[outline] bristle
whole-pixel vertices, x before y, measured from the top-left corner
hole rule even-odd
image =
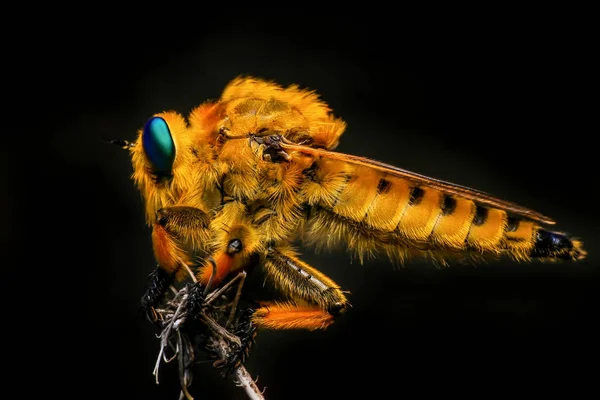
[[[273,82],[250,77],[238,77],[229,83],[221,97],[221,101],[227,104],[229,115],[241,116],[234,123],[241,128],[244,123],[243,119],[247,118],[251,124],[255,120],[252,110],[259,108],[265,115],[272,115],[270,110],[276,107],[278,112],[286,117],[277,119],[277,123],[285,123],[290,126],[280,126],[279,129],[293,131],[304,130],[308,132],[317,147],[332,149],[338,145],[340,137],[345,130],[346,126],[345,122],[333,116],[330,109],[326,103],[319,99],[319,95],[314,91],[300,88],[296,85],[291,85],[286,88]],[[251,112],[241,113],[239,107],[248,108]],[[245,132],[252,132],[251,127],[246,125]]]

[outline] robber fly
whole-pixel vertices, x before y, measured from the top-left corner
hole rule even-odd
[[[144,306],[151,308],[158,302],[169,281],[185,279],[185,265],[193,271],[201,288],[215,288],[240,271],[257,264],[286,299],[252,309],[250,322],[254,328],[283,329],[324,329],[349,308],[349,302],[344,291],[321,271],[301,260],[292,244],[297,241],[318,247],[345,246],[361,258],[371,254],[385,254],[392,260],[402,262],[412,257],[425,256],[444,263],[462,258],[508,257],[520,262],[538,259],[543,261],[583,259],[586,255],[581,241],[549,228],[555,222],[550,218],[530,209],[494,197],[483,192],[425,176],[367,158],[334,151],[346,126],[314,92],[294,85],[287,87],[252,77],[238,77],[229,83],[218,101],[208,101],[193,109],[187,118],[174,111],[156,113],[144,124],[134,142],[117,141],[131,152],[133,168],[132,179],[144,198],[146,221],[152,228],[153,251],[159,267],[144,299]]]

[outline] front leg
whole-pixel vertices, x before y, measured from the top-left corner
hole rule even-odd
[[[271,329],[325,329],[334,322],[335,318],[343,313],[349,306],[348,300],[337,284],[321,272],[300,260],[292,250],[270,248],[263,264],[266,272],[277,288],[293,300],[289,302],[266,305],[256,310],[251,319],[256,326]]]
[[[149,275],[147,288],[141,299],[142,310],[151,321],[156,322],[157,317],[154,308],[160,303],[168,288],[175,280],[182,281],[190,274],[186,267],[194,264],[193,256],[203,251],[209,237],[208,225],[209,221],[207,215],[197,208],[180,206],[159,209],[156,213],[156,218],[153,225],[152,240],[155,257],[158,263],[154,271]],[[201,303],[200,295],[192,296],[196,305]],[[191,293],[199,292],[199,288]]]
[[[205,255],[210,238],[209,217],[201,209],[185,206],[176,206],[158,209],[152,232],[152,241],[155,258],[160,266],[169,274],[174,274],[177,281],[182,281],[189,277],[189,272],[186,267],[196,265],[196,257]]]
[[[157,322],[157,316],[154,308],[160,303],[167,290],[168,286],[173,282],[174,278],[172,274],[170,274],[158,265],[148,276],[148,284],[145,292],[141,299],[142,313],[152,322]]]

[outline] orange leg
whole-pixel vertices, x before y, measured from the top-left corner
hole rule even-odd
[[[156,213],[156,218],[153,225],[152,240],[155,258],[162,269],[180,281],[185,280],[188,276],[188,271],[181,267],[185,264],[190,267],[194,265],[194,257],[203,254],[206,246],[210,239],[209,221],[207,215],[202,211],[196,208],[184,206],[177,206],[159,209]]]
[[[325,329],[334,322],[334,316],[328,312],[316,306],[299,306],[289,302],[287,303],[278,303],[266,304],[255,311],[252,317],[252,322],[256,327],[270,329],[306,329],[310,330]]]
[[[287,302],[268,304],[256,310],[252,317],[252,321],[256,326],[271,329],[325,329],[334,322],[335,318],[346,310],[349,305],[348,301],[338,285],[328,277],[313,267],[298,259],[295,253],[288,249],[270,249],[263,263],[266,272],[276,287],[292,300]]]

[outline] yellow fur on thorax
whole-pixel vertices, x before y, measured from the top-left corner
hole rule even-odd
[[[260,179],[258,171],[260,167],[261,160],[256,160],[252,149],[248,144],[246,140],[235,140],[226,142],[221,149],[217,163],[221,165],[220,169],[226,172],[222,183],[224,191],[229,195],[239,199],[252,199],[256,198],[260,191]]]
[[[267,241],[281,241],[291,237],[292,233],[296,230],[303,213],[301,206],[301,197],[298,192],[301,187],[304,178],[302,165],[294,163],[284,163],[282,164],[272,164],[262,170],[260,182],[260,186],[262,190],[259,197],[259,201],[267,206],[270,211],[270,217],[263,221],[260,228],[264,236]]]
[[[230,121],[222,121],[225,125],[234,128],[233,136],[254,133],[261,128],[272,130],[305,129],[317,145],[325,148],[332,149],[336,147],[346,127],[345,122],[331,115],[331,110],[327,104],[319,99],[318,95],[313,91],[301,89],[295,84],[285,88],[275,83],[251,78],[238,77],[228,84],[223,93],[220,100],[226,107]],[[265,111],[271,118],[259,118]],[[251,112],[253,106],[257,110]]]

